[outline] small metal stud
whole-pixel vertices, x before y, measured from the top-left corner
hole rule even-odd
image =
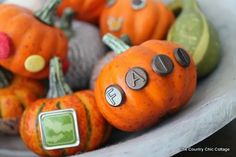
[[[188,67],[189,66],[191,61],[189,55],[188,54],[184,49],[180,48],[176,48],[174,51],[174,55],[176,60],[180,65],[184,67]]]
[[[112,85],[108,87],[107,87],[105,91],[105,96],[106,100],[111,106],[116,107],[121,105],[125,97],[125,94],[121,87],[117,85]]]
[[[174,65],[171,59],[171,58],[168,57],[168,56],[161,54],[162,55],[158,55],[153,58],[152,65],[153,70],[157,73],[162,75],[166,75],[172,72],[174,68]]]
[[[131,69],[127,72],[125,80],[126,80],[126,85],[127,83],[128,87],[134,90],[139,90],[143,88],[144,88],[148,81],[148,76],[145,70],[139,67],[135,67]]]
[[[135,10],[143,9],[146,5],[147,4],[146,0],[132,0],[132,8]]]

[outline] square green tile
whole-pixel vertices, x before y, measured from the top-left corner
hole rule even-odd
[[[48,150],[59,149],[77,146],[79,145],[79,135],[78,130],[76,113],[74,109],[67,109],[63,110],[59,110],[47,112],[44,112],[39,115],[39,121],[42,140],[44,149]]]

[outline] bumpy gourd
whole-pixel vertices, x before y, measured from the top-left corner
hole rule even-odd
[[[73,15],[73,11],[70,9],[65,9],[63,17],[62,15],[61,24],[60,28],[61,27],[67,35],[69,39],[69,49],[68,56],[70,64],[70,65],[66,74],[65,77],[66,82],[74,89],[83,89],[88,88],[89,84],[89,81],[93,67],[97,64],[98,60],[105,55],[106,51],[105,45],[104,45],[102,41],[98,30],[96,27],[84,22],[80,22],[72,20]]]
[[[170,27],[174,20],[174,16],[170,10],[168,10],[166,6],[159,0],[109,0],[106,7],[104,9],[100,18],[100,22],[101,34],[103,35],[107,33],[110,33],[120,38],[123,35],[128,35],[133,45],[138,45],[145,41],[152,39],[165,39],[165,38]]]
[[[54,22],[53,17],[56,7],[61,0],[55,0],[47,4],[43,9],[39,11],[34,14],[27,9],[23,8],[19,6],[7,4],[0,4],[0,45],[5,45],[4,50],[1,46],[0,53],[0,65],[16,74],[27,77],[38,79],[46,78],[48,75],[48,66],[50,58],[54,56],[60,57],[63,62],[67,62],[67,39],[63,32],[59,29],[53,26]]]
[[[2,132],[8,134],[14,134],[18,133],[18,126],[19,120],[25,108],[27,108],[31,103],[35,101],[40,97],[44,95],[44,88],[42,84],[41,84],[37,81],[30,79],[14,75],[1,68],[0,69],[0,132]]]
[[[171,42],[154,40],[147,41],[138,46],[130,47],[109,33],[103,38],[107,45],[111,47],[117,53],[121,53],[103,68],[96,82],[95,91],[96,99],[99,109],[103,115],[112,125],[121,130],[126,131],[137,131],[152,126],[159,121],[161,117],[168,113],[177,111],[191,99],[196,87],[196,69],[193,60],[184,49],[180,48],[180,46]]]
[[[47,95],[48,98],[38,100],[32,104],[27,108],[22,117],[20,125],[20,134],[23,141],[30,150],[41,156],[53,156],[57,157],[62,156],[67,156],[95,149],[102,145],[106,141],[109,136],[111,129],[110,125],[107,123],[98,110],[95,100],[93,92],[88,90],[84,91],[77,92],[72,94],[71,90],[64,80],[60,62],[58,58],[54,57],[50,63],[50,88]],[[79,131],[80,141],[79,145],[74,147],[66,148],[59,149],[47,150],[42,147],[42,136],[40,135],[38,117],[40,113],[45,112],[58,110],[65,109],[69,109],[72,108],[76,111],[77,123]],[[55,138],[60,138],[60,134],[56,134],[59,136]],[[54,128],[53,124],[49,127]],[[62,129],[63,125],[58,129]]]
[[[17,0],[4,0],[3,3],[8,4],[15,4],[26,8],[34,12],[40,10],[46,2],[46,0],[25,0],[21,1]]]
[[[102,11],[105,6],[107,0],[63,0],[58,9],[58,14],[61,15],[62,15],[64,10],[69,7],[73,9],[75,12],[76,13],[75,18],[78,20],[94,23],[97,23],[99,19],[100,15]]]
[[[197,68],[197,73],[199,78],[206,76],[214,70],[218,64],[220,59],[220,42],[217,33],[211,23],[207,19],[204,14],[200,9],[198,5],[196,0],[181,0],[183,1],[178,0],[178,3],[182,4],[182,12],[178,17],[175,23],[170,30],[168,34],[168,40],[178,43],[190,52],[196,64]]]

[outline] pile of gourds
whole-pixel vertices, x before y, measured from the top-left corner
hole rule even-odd
[[[35,0],[21,2],[16,0],[5,0],[0,5],[0,132],[7,134],[14,134],[19,132],[23,141],[30,150],[41,156],[65,156],[97,149],[107,141],[111,133],[112,126],[123,131],[131,132],[143,130],[156,125],[162,117],[178,111],[189,102],[195,91],[198,79],[205,77],[215,69],[220,59],[220,46],[219,39],[212,25],[207,19],[195,0],[173,0],[168,6],[160,0],[53,0],[49,1]]]

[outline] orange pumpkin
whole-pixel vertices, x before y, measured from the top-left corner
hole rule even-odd
[[[115,127],[124,131],[137,131],[154,125],[162,117],[167,113],[174,112],[178,110],[189,101],[195,91],[196,85],[196,69],[192,59],[185,50],[181,49],[179,45],[166,41],[150,40],[138,46],[130,47],[112,35],[110,34],[104,36],[104,41],[117,53],[121,53],[103,68],[96,82],[95,94],[99,109],[105,118]]]
[[[21,116],[25,108],[29,106],[29,104],[30,104],[39,98],[39,97],[44,95],[44,89],[42,85],[37,81],[26,78],[25,78],[18,76],[14,76],[9,73],[3,69],[1,67],[0,69],[0,132],[2,132],[6,134],[14,134],[18,133],[18,129],[19,119]]]
[[[50,3],[44,8],[35,15],[30,11],[15,5],[3,4],[0,5],[0,33],[0,45],[3,45],[1,50],[0,48],[0,65],[9,70],[19,75],[28,77],[38,79],[44,78],[48,76],[48,63],[51,57],[56,56],[60,57],[63,62],[66,62],[67,50],[67,40],[63,32],[59,29],[53,26],[53,13],[54,15],[56,5],[61,1],[59,0],[55,0]]]
[[[164,39],[170,27],[174,20],[174,16],[172,12],[166,8],[166,6],[159,0],[110,0],[105,8],[102,13],[100,20],[101,34],[103,35],[107,33],[111,33],[116,36],[120,37],[125,34],[129,36],[133,45],[138,45],[145,41],[152,39]]]
[[[58,58],[53,58],[51,62],[50,79],[50,88],[48,94],[48,98],[38,100],[31,105],[27,109],[24,113],[21,120],[20,129],[21,138],[29,149],[41,156],[54,156],[56,157],[61,156],[72,155],[79,152],[83,152],[95,149],[102,145],[106,141],[110,134],[111,128],[102,116],[98,109],[96,105],[95,99],[92,91],[83,91],[72,94],[70,88],[64,81]],[[61,111],[65,109],[71,109],[75,110],[76,115],[77,119],[77,124],[79,131],[80,142],[78,146],[68,147],[58,149],[54,149],[50,150],[46,148],[43,138],[44,136],[40,134],[39,115],[46,112],[51,111]],[[50,128],[64,129],[62,125],[58,127],[58,124],[51,123]],[[57,139],[58,137],[60,140],[62,134],[56,134],[53,138]],[[51,132],[57,132],[52,129]],[[66,94],[70,94],[71,95],[63,96]],[[52,139],[52,136],[48,137]]]
[[[8,81],[5,75],[6,72],[1,69],[1,73],[0,92],[0,118],[5,119],[16,118],[20,118],[22,114],[24,109],[29,106],[29,104],[33,102],[39,98],[40,96],[44,95],[44,89],[42,85],[38,82],[37,81],[22,77],[18,76],[14,76],[11,82]]]
[[[100,15],[102,11],[105,6],[107,0],[63,0],[59,7],[58,8],[58,14],[61,16],[63,13],[64,9],[68,7],[72,8],[75,12],[75,18],[79,20],[85,21],[93,23],[97,23]]]

